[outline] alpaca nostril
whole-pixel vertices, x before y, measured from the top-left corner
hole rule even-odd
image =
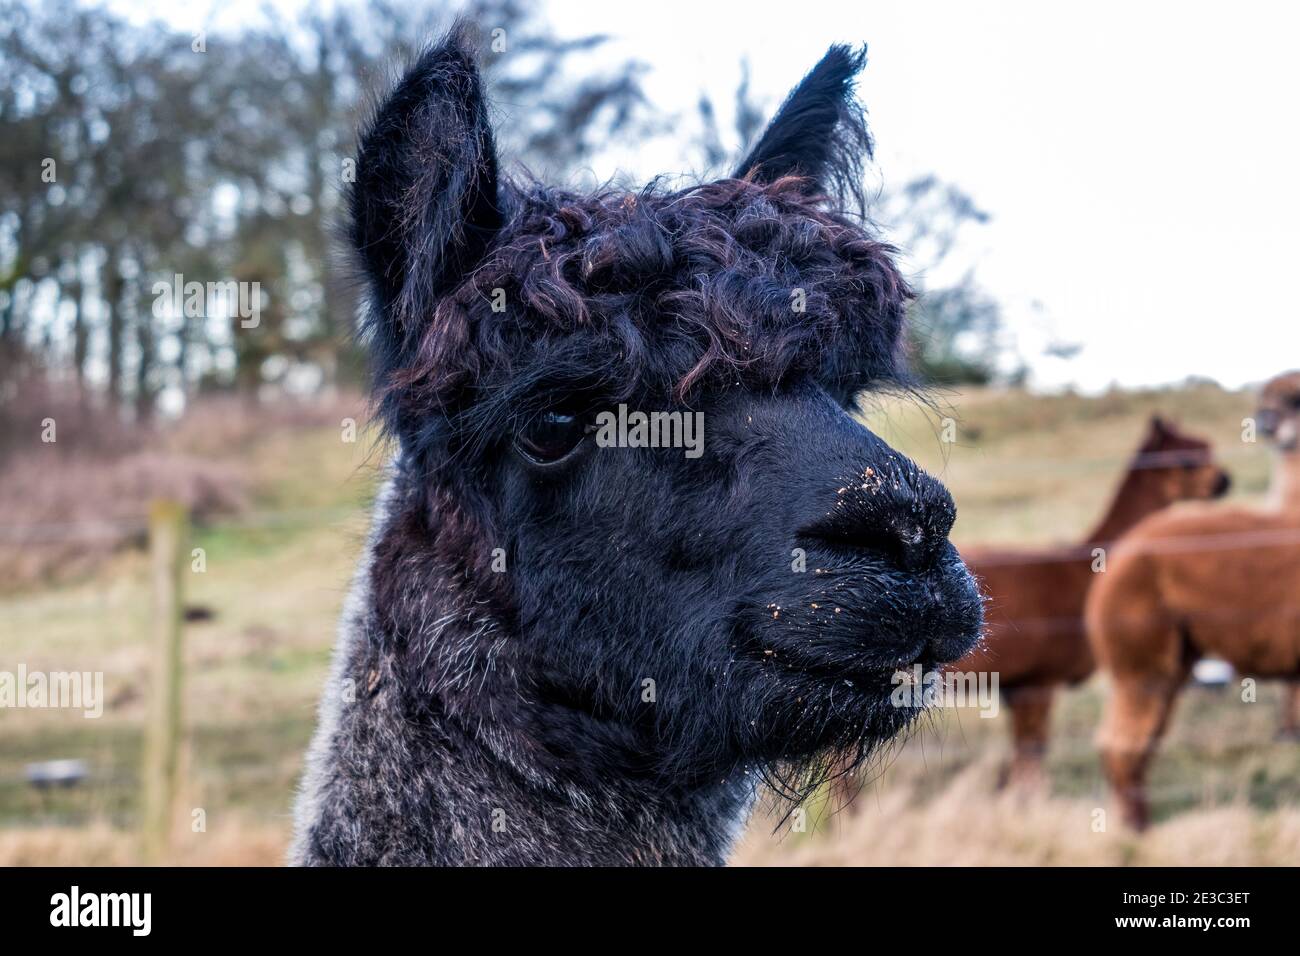
[[[893,547],[889,549],[890,555],[902,570],[912,573],[919,573],[927,570],[933,566],[946,540],[946,535],[929,533],[919,522],[903,521],[895,524],[892,529]]]
[[[948,541],[946,534],[926,527],[922,522],[900,516],[883,522],[848,524],[839,521],[820,523],[804,530],[803,536],[828,544],[835,548],[849,551],[873,553],[883,558],[900,570],[914,574],[925,572],[933,567]]]
[[[899,563],[903,569],[912,572],[918,572],[926,569],[931,565],[936,554],[936,549],[930,547],[926,541],[924,533],[918,526],[900,535]]]

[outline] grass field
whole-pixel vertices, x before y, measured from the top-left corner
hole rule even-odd
[[[1005,715],[986,721],[971,711],[939,711],[882,757],[854,812],[829,813],[820,800],[810,804],[805,833],[765,811],[758,816],[736,858],[740,863],[1300,863],[1300,746],[1272,742],[1276,690],[1267,686],[1258,703],[1242,704],[1233,692],[1192,688],[1184,697],[1151,779],[1157,825],[1139,839],[1113,823],[1096,833],[1097,810],[1107,808],[1091,741],[1104,690],[1096,680],[1059,698],[1047,791],[1033,796],[999,795],[993,785],[1006,745]],[[184,808],[204,810],[206,830],[178,829],[173,859],[182,863],[279,863],[287,836],[292,795],[333,640],[334,623],[359,549],[379,459],[365,439],[344,443],[337,428],[296,428],[270,432],[226,452],[247,471],[255,508],[243,518],[196,530],[195,544],[206,549],[207,572],[189,576],[187,602],[213,610],[212,620],[186,625]],[[144,555],[123,552],[86,581],[0,596],[0,669],[104,671],[108,704],[98,721],[65,711],[0,709],[0,863],[124,863],[137,861],[138,773],[146,686],[148,593]],[[958,503],[957,544],[1056,541],[1077,538],[1101,510],[1149,415],[1159,410],[1212,441],[1235,480],[1234,497],[1261,495],[1270,465],[1263,447],[1241,442],[1241,420],[1252,409],[1249,396],[1203,385],[1158,392],[1040,398],[1016,391],[936,394],[934,408],[883,400],[865,413],[873,429],[948,483]],[[69,756],[88,761],[91,780],[68,790],[36,792],[22,780],[25,763]],[[944,417],[953,419],[955,442],[941,442]]]

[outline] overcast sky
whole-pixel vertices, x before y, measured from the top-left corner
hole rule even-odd
[[[1128,3],[824,2],[745,3],[620,0],[598,3],[557,0],[546,7],[560,35],[607,32],[619,39],[600,56],[635,57],[650,65],[646,90],[666,110],[690,109],[704,88],[723,104],[731,103],[743,56],[750,61],[753,88],[773,106],[833,42],[868,43],[870,60],[859,87],[877,143],[877,178],[890,185],[931,171],[963,188],[995,218],[967,235],[959,256],[1002,303],[1010,329],[1041,386],[1153,385],[1202,374],[1234,387],[1300,364],[1300,311],[1295,302],[1300,201],[1300,130],[1296,121],[1300,66],[1295,47],[1300,10],[1280,3]],[[640,177],[679,170],[684,160],[666,142],[631,151],[614,144],[592,166],[604,178],[621,168]],[[181,12],[172,5],[118,1],[115,9],[151,9],[182,29],[229,22],[258,4],[229,2],[211,19],[203,1]],[[1051,343],[1078,343],[1083,349],[1068,362],[1042,354]]]

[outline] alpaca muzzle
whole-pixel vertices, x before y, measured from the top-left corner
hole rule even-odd
[[[824,557],[824,569],[846,596],[847,612],[858,626],[855,636],[864,660],[874,667],[906,666],[918,661],[930,665],[955,660],[967,652],[979,638],[983,624],[983,605],[977,584],[948,538],[957,511],[947,488],[906,459],[892,454],[886,467],[868,467],[852,482],[841,484],[829,514],[803,528],[799,538]]]

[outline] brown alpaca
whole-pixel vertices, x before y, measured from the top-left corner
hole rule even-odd
[[[1259,428],[1278,450],[1274,504],[1264,509],[1205,504],[1176,507],[1145,519],[1122,541],[1088,597],[1086,613],[1090,643],[1112,683],[1098,739],[1105,773],[1119,801],[1124,820],[1140,829],[1150,821],[1143,783],[1145,772],[1179,691],[1197,658],[1208,655],[1225,659],[1241,673],[1261,677],[1300,679],[1300,454],[1300,374],[1293,373],[1271,381],[1261,396]],[[1289,693],[1282,724],[1294,728],[1293,693]]]
[[[1012,715],[1014,756],[1005,780],[1024,784],[1038,779],[1046,747],[1053,690],[1059,684],[1075,684],[1093,673],[1094,661],[1085,636],[1083,614],[1086,591],[1096,575],[1092,569],[1095,548],[1108,546],[1144,517],[1178,500],[1207,498],[1222,494],[1228,488],[1228,477],[1212,460],[1210,445],[1153,416],[1144,437],[1101,520],[1079,545],[1032,549],[963,549],[963,554],[987,597],[985,635],[976,649],[950,667],[961,673],[997,672],[999,688]],[[840,777],[833,798],[838,806],[849,806],[857,787],[850,777]]]
[[[1220,497],[1229,487],[1228,475],[1213,462],[1209,445],[1155,416],[1151,419],[1147,432],[1101,519],[1079,545],[1017,550],[981,549],[962,550],[987,596],[985,636],[980,645],[951,668],[962,673],[997,672],[999,687],[1010,710],[1014,752],[1004,781],[1023,784],[1038,780],[1047,746],[1051,704],[1056,686],[1077,684],[1093,673],[1094,663],[1083,625],[1085,597],[1095,577],[1096,549],[1107,549],[1142,519],[1176,501]]]

